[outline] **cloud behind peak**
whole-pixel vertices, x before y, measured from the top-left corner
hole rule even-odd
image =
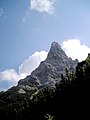
[[[87,45],[83,44],[82,45],[79,39],[71,39],[63,41],[62,46],[63,50],[66,52],[67,56],[72,58],[74,61],[74,59],[78,59],[80,61],[85,60],[88,54],[89,52],[90,54],[90,49]]]

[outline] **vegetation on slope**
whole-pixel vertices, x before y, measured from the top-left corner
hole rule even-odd
[[[0,93],[0,119],[3,120],[13,120],[11,119],[20,120],[65,120],[67,119],[72,120],[85,119],[89,118],[89,105],[90,87],[90,58],[85,59],[87,60],[81,62],[77,65],[75,74],[73,73],[72,73],[66,69],[66,75],[63,75],[61,76],[62,80],[58,83],[57,83],[55,88],[49,88],[47,87],[35,94],[32,95],[34,96],[31,96],[27,94],[21,94],[13,92],[12,95],[12,99],[11,97],[9,98],[8,92],[4,93]]]

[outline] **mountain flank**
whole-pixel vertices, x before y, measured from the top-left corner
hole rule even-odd
[[[90,119],[89,107],[90,105],[90,54],[88,54],[88,57],[83,61],[76,64],[77,60],[74,61],[66,56],[65,52],[63,51],[58,43],[54,42],[51,46],[50,50],[47,57],[45,61],[41,62],[41,63],[38,68],[31,73],[32,74],[28,76],[24,79],[19,81],[18,85],[10,89],[5,92],[0,92],[0,120],[13,120],[11,119],[20,120],[67,120],[65,119],[72,120],[77,120],[86,119],[84,120]],[[60,67],[62,68],[58,68],[58,66]]]
[[[53,42],[51,45],[51,47],[48,53],[46,60],[41,62],[38,68],[37,68],[31,73],[32,74],[28,76],[24,79],[23,79],[18,82],[18,86],[20,89],[20,86],[22,90],[24,86],[25,89],[25,85],[26,86],[28,85],[31,89],[31,87],[35,87],[37,89],[42,89],[42,88],[47,86],[52,87],[54,87],[56,83],[60,81],[61,79],[61,75],[64,74],[66,69],[74,71],[76,66],[78,62],[78,60],[74,60],[74,61],[70,58],[67,57],[67,56],[61,47],[57,42]],[[23,90],[22,92],[24,92]]]

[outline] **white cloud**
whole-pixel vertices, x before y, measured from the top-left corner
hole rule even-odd
[[[20,66],[19,68],[19,72],[18,73],[13,69],[7,69],[3,71],[0,72],[0,81],[3,81],[3,85],[7,80],[8,86],[8,88],[4,88],[3,86],[0,88],[1,91],[1,89],[4,90],[11,88],[13,86],[17,85],[17,84],[19,80],[25,78],[28,74],[32,74],[31,73],[35,68],[39,66],[40,62],[46,59],[47,55],[47,52],[43,51],[39,52],[38,51],[33,54],[34,55],[29,56],[29,58],[24,61]]]
[[[9,80],[13,81],[11,80],[15,81],[17,78],[18,80],[18,76],[15,70],[13,69],[8,69],[2,72],[0,72],[0,79],[7,80],[5,79]]]
[[[62,47],[64,51],[65,51],[69,58],[70,56],[74,61],[74,59],[78,59],[80,61],[85,60],[88,54],[89,52],[90,54],[90,48],[87,46],[83,44],[81,44],[80,40],[76,39],[72,39],[64,41],[63,40]]]
[[[35,52],[32,56],[28,56],[30,57],[24,61],[19,68],[19,73],[21,74],[22,73],[31,74],[32,71],[36,69],[34,68],[37,68],[39,66],[40,62],[45,60],[47,56],[47,52],[44,51],[38,52],[39,51]]]
[[[32,10],[35,10],[41,12],[45,12],[51,15],[53,14],[55,9],[54,6],[54,1],[56,0],[30,0],[30,5]]]
[[[8,88],[12,87],[13,86],[17,85],[18,81],[23,78],[27,76],[26,75],[25,73],[21,74],[19,74],[13,69],[7,69],[1,72],[0,73],[0,80],[4,82],[8,81],[7,82],[8,84]]]

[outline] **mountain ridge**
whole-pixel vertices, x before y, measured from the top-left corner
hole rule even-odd
[[[60,82],[55,84],[55,88],[47,87],[46,85],[45,89],[43,85],[42,87],[43,88],[38,88],[39,83],[37,82],[40,82],[40,86],[39,87],[42,85],[41,80],[37,81],[37,79],[34,78],[38,77],[35,75],[38,75],[36,70],[32,72],[32,76],[27,76],[24,80],[22,85],[22,83],[15,87],[14,87],[6,92],[2,93],[0,93],[0,110],[1,120],[5,120],[7,119],[12,120],[13,118],[16,120],[24,120],[28,119],[33,120],[43,120],[47,118],[47,120],[49,120],[49,118],[52,118],[56,120],[66,120],[66,118],[70,120],[75,119],[80,119],[84,118],[87,119],[90,117],[89,112],[89,107],[90,99],[89,101],[90,87],[90,54],[88,54],[88,57],[83,61],[78,63],[75,69],[75,73],[71,74],[70,70],[67,70],[66,73],[61,75],[61,80]],[[56,69],[58,64],[52,64],[52,63],[55,62],[54,58],[53,61],[51,63],[52,59],[50,60],[48,60],[48,63],[46,60],[41,63],[41,67],[44,69],[45,69],[42,64],[45,64],[46,69],[47,68],[46,65],[47,63],[53,65]],[[67,61],[73,62],[69,57]],[[48,71],[48,75],[50,76],[50,68]],[[56,80],[56,75],[54,79]],[[36,81],[35,83],[33,84],[34,81]],[[76,61],[77,60],[73,61],[76,62]],[[55,58],[57,61],[56,57]],[[38,67],[37,70],[39,69]],[[42,70],[41,73],[43,72]]]
[[[38,67],[38,68],[35,69],[31,74],[32,75],[28,75],[25,79],[23,79],[18,82],[18,86],[20,89],[20,85],[22,90],[22,86],[30,85],[28,86],[30,87],[34,87],[38,89],[40,89],[46,86],[53,87],[55,86],[56,82],[57,82],[61,80],[61,74],[63,74],[64,73],[66,68],[69,69],[70,69],[74,70],[78,62],[78,60],[73,61],[71,58],[68,58],[64,51],[59,44],[60,43],[54,42],[51,44],[51,46],[47,56],[46,60],[42,61]]]

